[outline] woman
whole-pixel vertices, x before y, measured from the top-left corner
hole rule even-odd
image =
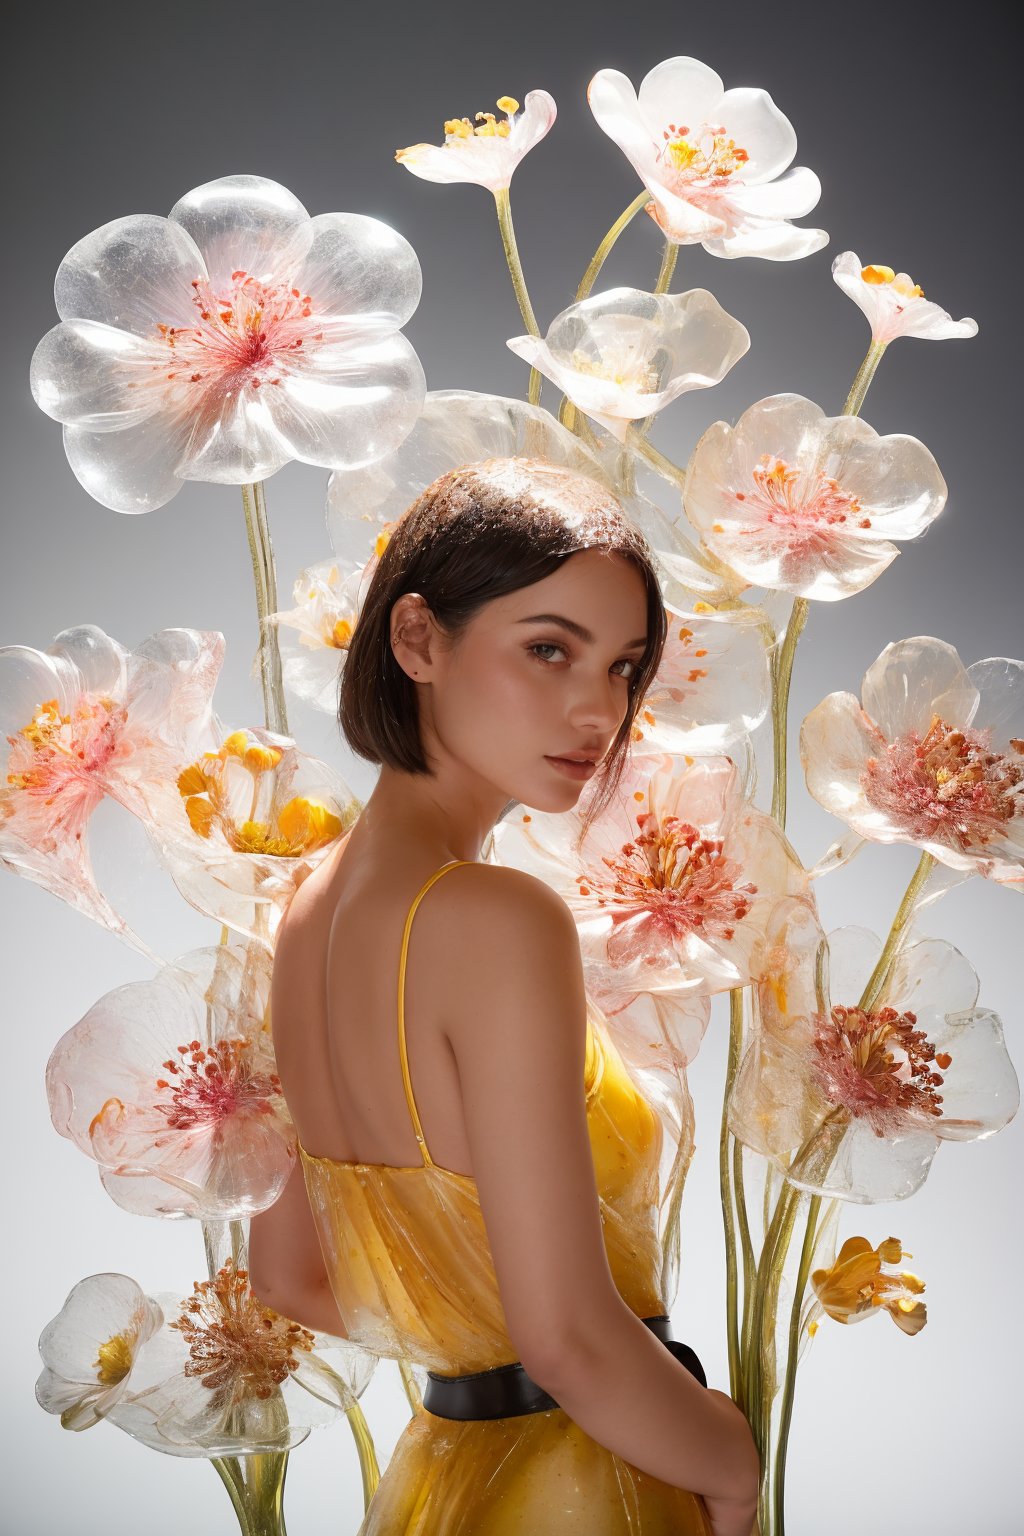
[[[378,781],[350,835],[299,889],[278,932],[271,1012],[279,1072],[300,1140],[300,1162],[279,1202],[251,1223],[250,1276],[257,1295],[286,1316],[429,1369],[424,1403],[405,1428],[361,1526],[360,1536],[690,1536],[749,1536],[756,1507],[758,1460],[747,1422],[726,1394],[707,1389],[668,1347],[657,1228],[660,1121],[630,1079],[584,989],[578,937],[569,908],[546,884],[523,872],[481,861],[485,839],[511,803],[549,813],[572,810],[590,776],[586,821],[610,798],[630,742],[632,720],[661,660],[666,617],[649,547],[604,487],[539,460],[502,459],[453,471],[432,484],[397,523],[365,595],[341,680],[339,721],[351,748],[382,767]]]

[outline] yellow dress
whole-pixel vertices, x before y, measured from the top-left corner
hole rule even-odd
[[[483,1371],[515,1361],[474,1179],[439,1166],[430,1159],[411,1087],[404,1030],[404,983],[409,934],[417,905],[435,880],[464,860],[454,860],[433,873],[415,898],[405,923],[399,973],[399,1043],[405,1091],[423,1162],[406,1167],[320,1158],[298,1149],[340,1316],[352,1341],[381,1357],[401,1358],[444,1376]],[[404,1429],[366,1513],[357,1536],[711,1536],[710,1522],[701,1498],[638,1469],[586,1434],[561,1408],[487,1420],[452,1420],[419,1407]],[[596,1009],[588,1017],[585,1083],[588,1122],[608,1261],[620,1295],[640,1318],[667,1312],[659,1291],[661,1252],[657,1224],[661,1121],[630,1079]]]

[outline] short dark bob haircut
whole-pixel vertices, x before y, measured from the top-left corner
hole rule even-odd
[[[647,646],[630,681],[627,713],[587,797],[580,843],[591,823],[613,798],[628,756],[637,711],[659,667],[666,638],[667,620],[654,555],[643,534],[610,491],[600,483],[545,460],[518,458],[495,458],[451,470],[434,481],[396,522],[365,593],[341,673],[338,724],[351,749],[362,758],[411,774],[430,774],[420,732],[416,686],[396,660],[389,640],[392,605],[406,592],[421,593],[444,635],[454,642],[487,602],[537,582],[556,571],[567,556],[597,547],[627,558],[642,575],[647,593]]]

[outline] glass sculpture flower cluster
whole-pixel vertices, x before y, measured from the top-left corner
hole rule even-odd
[[[283,185],[254,175],[227,176],[189,191],[168,214],[118,218],[82,238],[58,266],[57,324],[38,344],[30,369],[35,401],[61,424],[71,471],[96,502],[127,514],[158,510],[192,481],[240,486],[255,571],[264,720],[225,724],[213,707],[225,646],[220,633],[165,628],[130,649],[93,624],[62,631],[48,648],[0,647],[4,769],[0,795],[0,860],[134,945],[154,973],[102,996],[53,1046],[45,1082],[54,1128],[95,1163],[105,1192],[127,1212],[200,1223],[209,1271],[188,1296],[147,1296],[128,1275],[105,1273],[79,1280],[40,1338],[39,1402],[72,1430],[107,1420],[157,1450],[214,1461],[245,1529],[275,1530],[287,1454],[315,1425],[348,1415],[369,1501],[379,1472],[359,1402],[377,1358],[264,1307],[247,1280],[247,1225],[280,1198],[298,1150],[277,1074],[268,1013],[276,927],[295,890],[352,825],[361,808],[341,769],[305,753],[287,729],[288,699],[331,714],[368,583],[398,518],[433,480],[456,465],[521,456],[590,478],[615,494],[655,549],[669,626],[663,658],[636,720],[630,757],[615,800],[587,827],[590,786],[568,816],[516,809],[497,826],[489,856],[533,873],[559,891],[576,918],[588,989],[666,1130],[660,1194],[666,1304],[678,1283],[679,1206],[694,1139],[687,1075],[719,993],[729,996],[730,1046],[720,1145],[731,1393],[749,1417],[762,1458],[761,1536],[783,1536],[786,1453],[798,1359],[824,1316],[847,1324],[885,1310],[908,1336],[925,1326],[926,1310],[899,1238],[835,1240],[840,1211],[912,1195],[941,1145],[992,1135],[1016,1113],[1019,1092],[998,1016],[979,1004],[979,977],[955,946],[917,932],[918,913],[952,883],[974,875],[1024,890],[1024,663],[996,656],[965,665],[950,643],[929,635],[889,640],[867,671],[860,695],[833,691],[801,723],[798,749],[809,793],[848,829],[823,859],[806,866],[786,834],[788,696],[798,639],[815,603],[849,600],[873,583],[943,512],[948,490],[932,452],[906,433],[879,434],[860,414],[874,372],[894,339],[972,336],[905,274],[842,252],[832,275],[871,323],[869,348],[840,415],[796,394],[776,393],[713,425],[675,459],[654,448],[649,430],[685,393],[715,387],[745,356],[751,336],[705,288],[670,291],[681,246],[726,258],[803,259],[827,244],[826,232],[794,224],[818,203],[819,177],[793,162],[796,132],[766,90],[730,87],[698,59],[661,61],[636,88],[616,69],[599,70],[586,93],[595,121],[634,169],[642,189],[607,232],[568,306],[540,331],[510,220],[511,177],[555,125],[555,101],[543,90],[444,123],[444,142],[398,149],[397,162],[427,182],[471,182],[490,189],[525,331],[506,344],[531,367],[525,400],[455,389],[431,391],[404,327],[421,298],[418,257],[397,231],[361,213],[310,214]],[[220,927],[220,940],[169,961],[129,928],[95,878],[88,847],[92,813],[108,797],[142,823],[160,866],[183,897]],[[915,845],[920,862],[884,938],[858,926],[822,931],[815,885],[868,841]],[[295,576],[291,607],[279,606],[264,483],[291,459],[320,471],[330,543]],[[653,288],[594,289],[615,240],[641,210],[662,250]],[[772,781],[759,804],[755,745],[770,738]],[[402,1376],[414,1412],[418,1378]]]

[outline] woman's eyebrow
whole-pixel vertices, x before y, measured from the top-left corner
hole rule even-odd
[[[520,623],[532,623],[543,622],[561,625],[576,637],[586,644],[594,643],[594,636],[587,628],[564,616],[552,614],[538,614],[516,621]],[[627,643],[622,649],[631,649],[639,647],[646,647],[648,637],[644,635]]]

